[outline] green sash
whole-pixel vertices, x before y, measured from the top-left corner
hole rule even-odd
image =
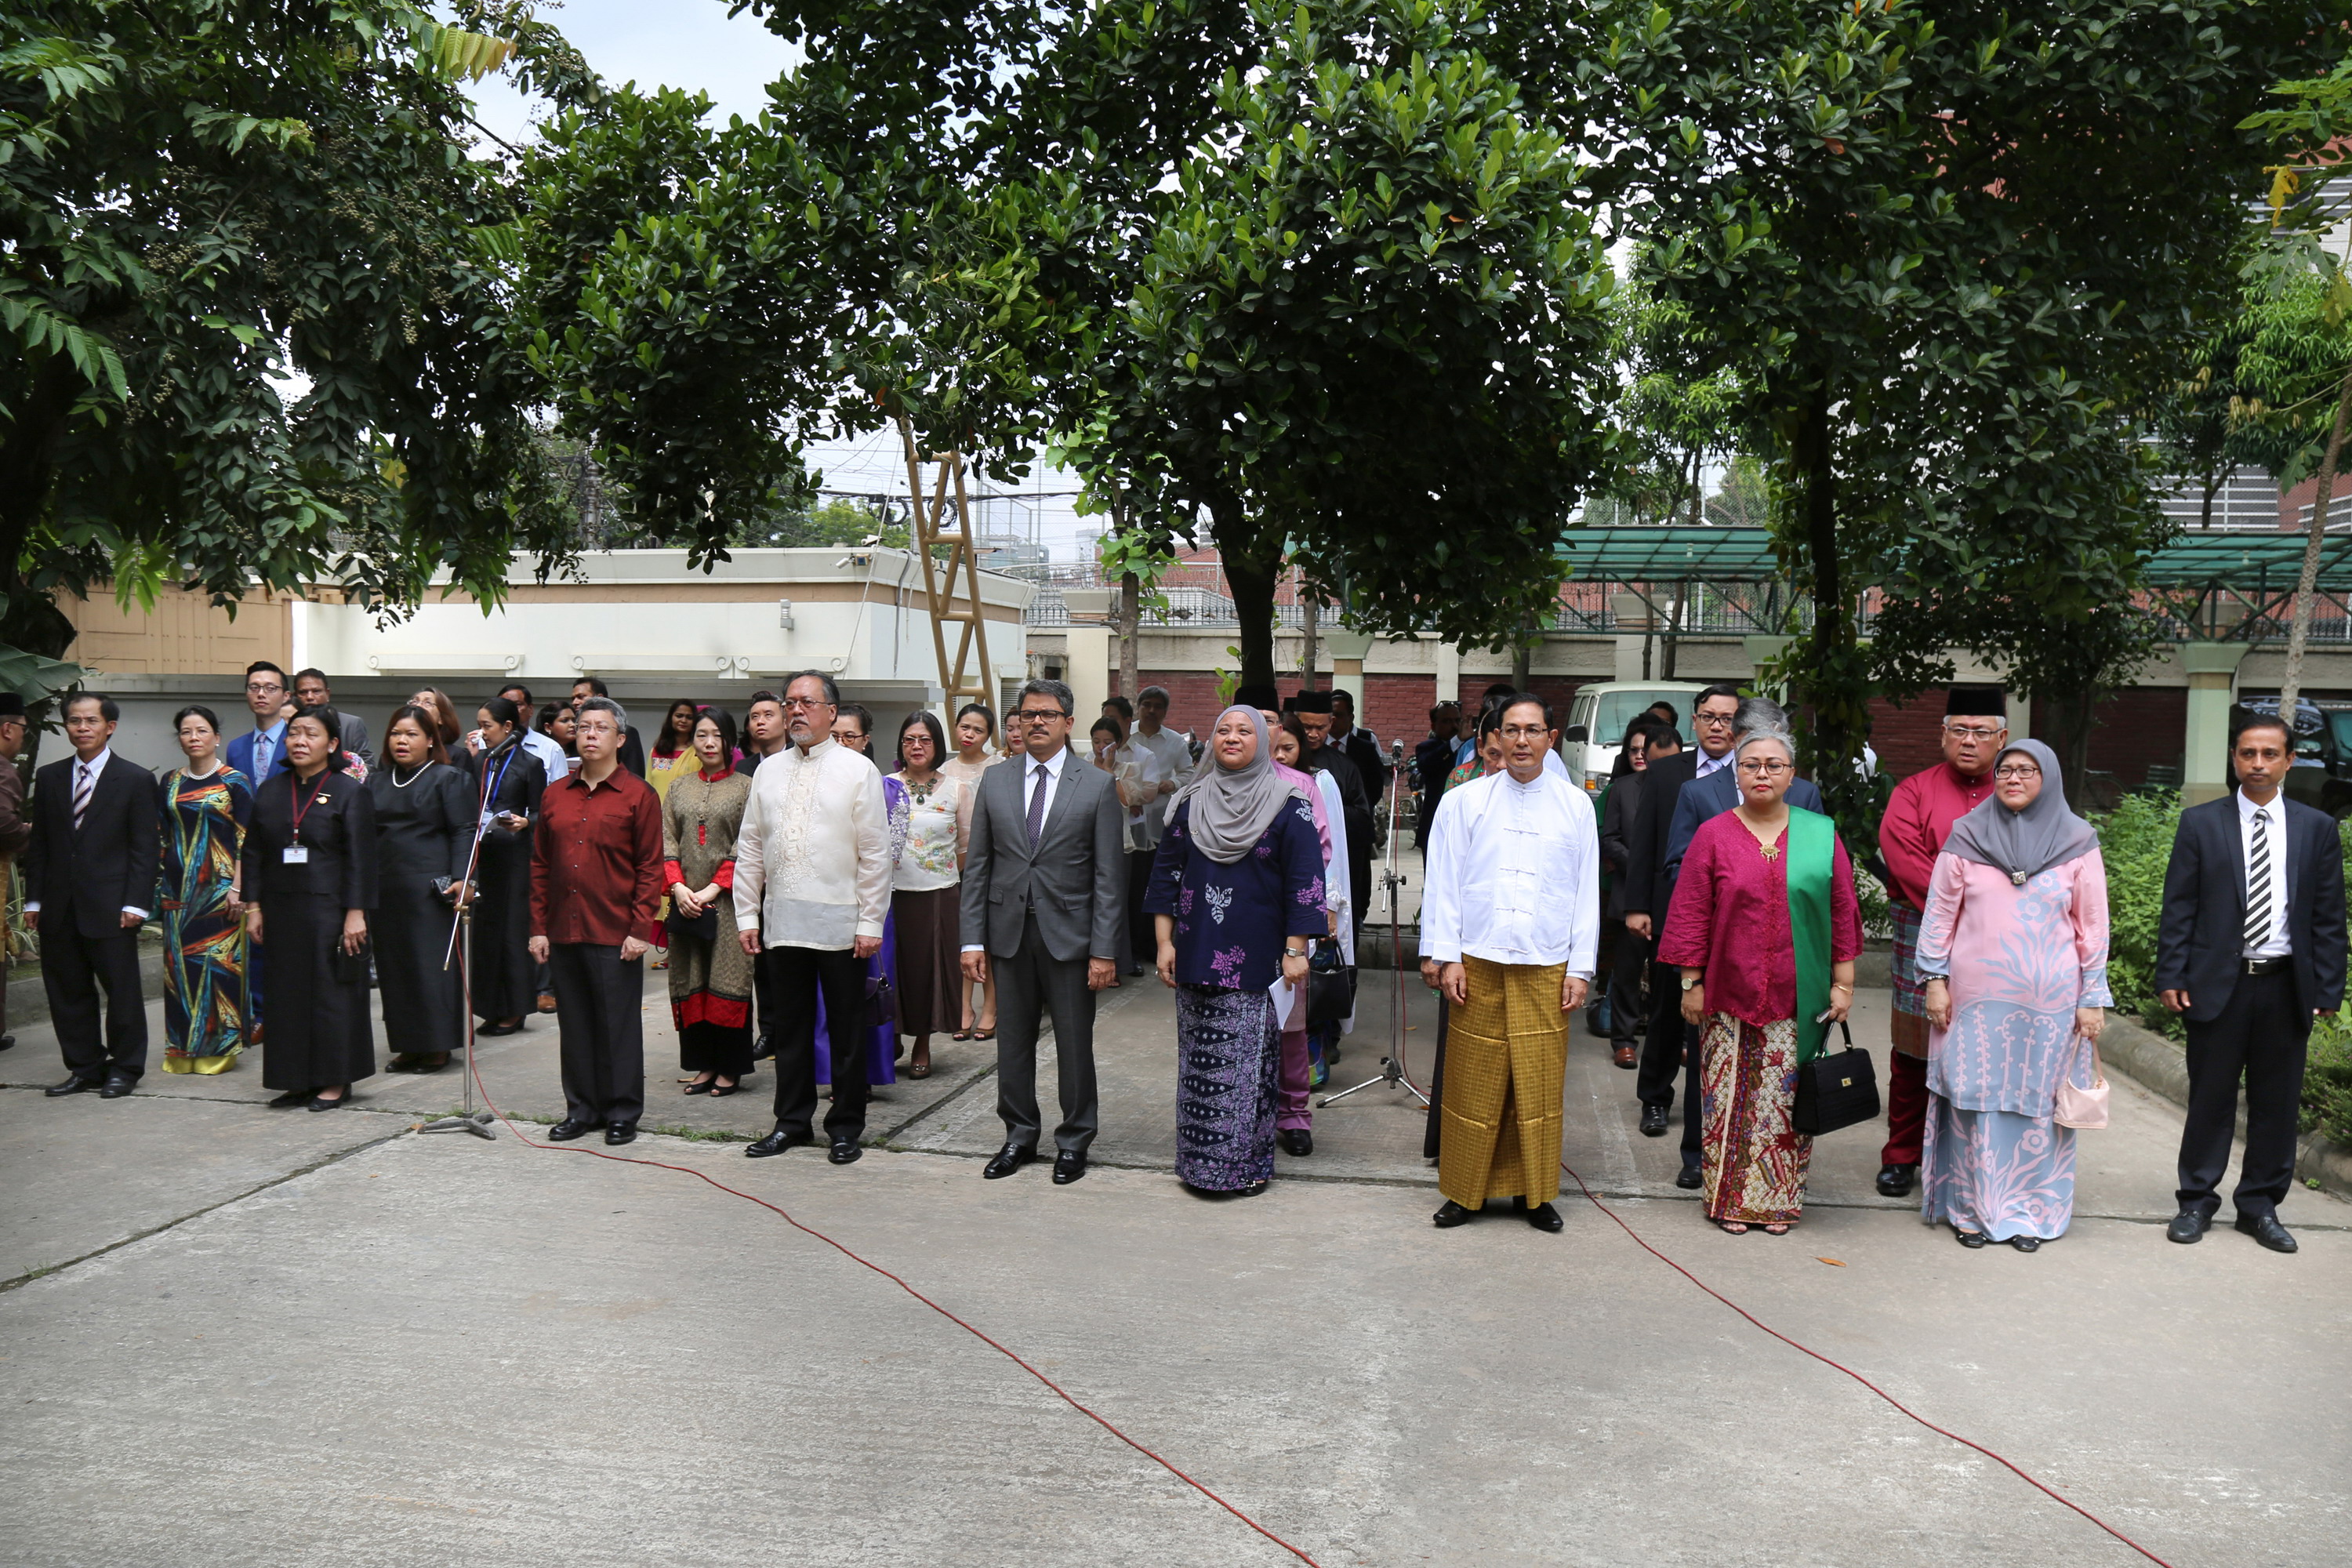
[[[1829,1006],[1832,978],[1831,886],[1834,865],[1835,827],[1828,816],[1790,806],[1787,834],[1787,876],[1797,994],[1796,1034],[1800,1067],[1823,1053],[1828,1026],[1815,1021]]]

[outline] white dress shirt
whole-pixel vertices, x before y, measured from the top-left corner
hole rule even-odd
[[[2282,792],[2263,807],[2252,804],[2242,790],[2236,793],[2242,833],[2242,864],[2246,884],[2250,889],[2253,843],[2258,817],[2264,819],[2268,867],[2269,916],[2267,939],[2258,947],[2242,949],[2243,958],[2263,959],[2286,956],[2292,951],[2287,924],[2287,837],[2285,830],[2284,797]]]
[[[1181,783],[1191,776],[1194,764],[1188,738],[1163,726],[1157,731],[1148,735],[1139,728],[1131,733],[1129,743],[1150,752],[1158,760],[1161,780]],[[1164,792],[1157,795],[1146,808],[1150,844],[1156,846],[1164,832],[1166,814],[1174,792]]]
[[[739,931],[762,931],[765,946],[848,950],[857,937],[881,938],[893,883],[891,832],[881,774],[867,758],[826,738],[804,752],[792,744],[764,759],[755,773],[736,843],[733,896]]]
[[[1599,849],[1593,806],[1583,792],[1547,770],[1526,784],[1500,772],[1448,789],[1441,799],[1427,854],[1422,914],[1422,952],[1443,963],[1475,956],[1502,964],[1547,966],[1564,963],[1570,973],[1589,980],[1594,970],[1599,931]]]
[[[85,784],[85,773],[93,791],[96,781],[111,760],[110,746],[102,749],[96,756],[86,762],[77,758],[70,776],[72,795],[79,795]],[[121,912],[132,914],[143,922],[149,916],[149,910],[138,906],[123,905]],[[38,914],[42,906],[39,900],[27,900],[24,907],[26,913]],[[68,813],[70,813],[70,795]]]
[[[1709,755],[1701,748],[1694,777],[1704,778],[1732,765],[1736,755],[1735,752],[1727,752],[1718,757]]]

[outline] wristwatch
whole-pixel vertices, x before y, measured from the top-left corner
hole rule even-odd
[[[1702,984],[1703,976],[1696,976],[1686,973],[1682,977],[1681,988],[1685,993]]]

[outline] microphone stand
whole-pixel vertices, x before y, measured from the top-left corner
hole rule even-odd
[[[1388,841],[1381,880],[1389,900],[1391,946],[1392,995],[1392,1052],[1381,1059],[1380,1075],[1318,1100],[1318,1107],[1328,1107],[1360,1091],[1378,1086],[1402,1088],[1425,1108],[1430,1104],[1426,1096],[1403,1075],[1403,1035],[1407,1030],[1407,1006],[1401,944],[1401,893],[1407,879],[1398,870],[1399,825],[1402,755],[1401,746],[1397,752],[1399,766],[1391,774]]]
[[[473,967],[471,913],[479,890],[478,882],[479,854],[488,822],[486,799],[478,817],[464,879],[465,896],[454,911],[450,938],[445,949],[444,973],[458,959],[462,942],[461,994],[465,1034],[464,1108],[462,1114],[440,1118],[419,1128],[425,1133],[468,1133],[487,1141],[496,1141],[491,1112],[475,1108],[475,1025],[470,998],[470,978]]]

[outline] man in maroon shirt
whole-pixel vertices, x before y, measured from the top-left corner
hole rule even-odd
[[[1904,780],[1893,791],[1880,830],[1881,855],[1889,870],[1890,911],[1894,926],[1892,965],[1894,989],[1887,1104],[1889,1131],[1875,1186],[1884,1196],[1909,1195],[1920,1163],[1928,1097],[1927,1064],[1928,1033],[1915,950],[1936,859],[1959,817],[1992,795],[1991,769],[2007,738],[2005,699],[2000,689],[1951,688],[1941,738],[1942,762]]]
[[[653,920],[661,888],[663,845],[658,800],[651,787],[619,765],[624,716],[610,699],[591,697],[577,711],[578,770],[545,789],[535,822],[530,950],[535,961],[550,963],[558,1003],[561,1065],[568,1113],[547,1135],[554,1142],[572,1141],[603,1126],[608,1146],[631,1142],[643,1110],[642,960],[648,945],[637,936]]]

